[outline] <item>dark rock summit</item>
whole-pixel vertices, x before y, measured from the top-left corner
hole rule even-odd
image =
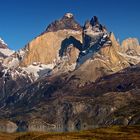
[[[75,19],[73,15],[74,14],[68,13],[67,13],[59,20],[57,20],[52,23],[47,27],[46,32],[55,32],[59,30],[69,29],[73,30],[78,31],[80,30],[81,32],[82,28],[80,25]]]
[[[90,24],[93,26],[99,25],[100,24],[98,19],[99,18],[95,16],[90,20]]]

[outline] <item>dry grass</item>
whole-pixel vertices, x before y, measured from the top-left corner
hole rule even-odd
[[[100,128],[92,130],[83,131],[75,132],[61,133],[57,133],[33,132],[21,133],[11,134],[1,133],[0,136],[0,140],[140,140],[140,126],[131,126],[127,127],[121,126],[112,126],[114,127],[104,128]]]
[[[7,133],[0,133],[0,140],[15,140],[15,138],[20,136],[20,134],[14,133],[13,134]]]

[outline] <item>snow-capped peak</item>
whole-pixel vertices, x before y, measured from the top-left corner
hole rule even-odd
[[[0,39],[0,43],[2,43],[2,44],[7,46],[7,45],[1,37]]]
[[[71,13],[67,13],[66,12],[65,17],[70,18],[74,17],[73,16],[73,14]]]
[[[2,55],[1,54],[0,59],[4,57],[12,55],[12,54],[15,52],[9,49],[7,44],[6,44],[2,38],[0,38],[0,52]]]
[[[11,50],[7,48],[6,49],[2,48],[0,48],[0,53],[4,54],[5,56],[9,56],[13,54],[15,51]]]

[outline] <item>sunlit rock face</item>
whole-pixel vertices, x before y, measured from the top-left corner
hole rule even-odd
[[[77,51],[78,52],[80,48],[80,44],[82,41],[82,34],[80,31],[66,30],[60,30],[56,32],[48,32],[38,37],[32,41],[27,45],[28,50],[27,53],[22,62],[22,65],[25,66],[32,64],[34,63],[32,62],[39,62],[44,64],[48,64],[57,63],[63,55],[65,50],[70,46],[68,45],[73,45]],[[73,62],[76,60],[72,60]],[[79,46],[76,46],[77,45]]]

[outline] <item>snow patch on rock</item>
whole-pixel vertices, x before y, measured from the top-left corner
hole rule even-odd
[[[2,44],[7,46],[7,45],[1,37],[0,40],[0,41]]]
[[[49,76],[50,71],[54,68],[54,64],[46,64],[48,65],[42,64],[38,65],[34,62],[33,64],[28,66],[29,67],[23,67],[23,71],[24,70],[29,74],[34,74],[34,75],[36,78],[37,80],[41,75],[42,77],[45,73],[45,75],[48,74]]]
[[[67,13],[66,12],[65,17],[70,18],[74,17],[73,16],[73,14],[71,13]]]
[[[0,48],[0,52],[6,56],[9,56],[13,54],[15,52],[13,50]]]

